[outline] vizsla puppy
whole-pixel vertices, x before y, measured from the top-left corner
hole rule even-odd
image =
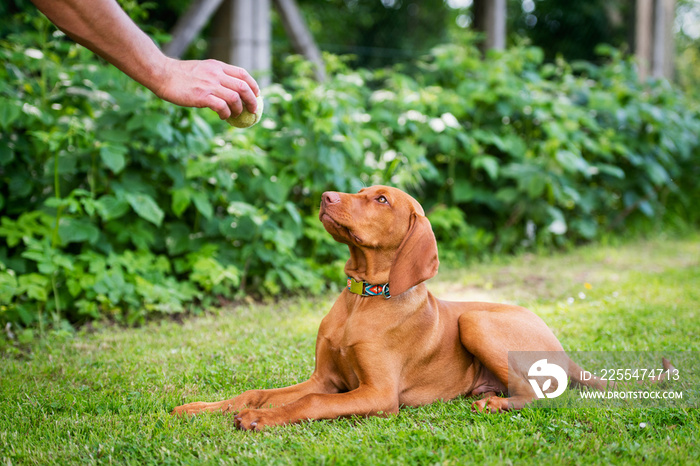
[[[323,194],[319,218],[335,240],[348,245],[350,256],[345,268],[349,283],[321,323],[316,342],[315,370],[308,381],[286,388],[248,391],[232,399],[213,403],[196,402],[177,407],[174,414],[191,414],[207,411],[234,412],[237,428],[257,431],[267,426],[288,424],[310,419],[326,419],[356,415],[366,416],[398,412],[401,405],[416,406],[463,395],[484,397],[472,403],[473,408],[493,412],[520,408],[535,398],[534,385],[527,379],[538,375],[530,364],[508,368],[508,351],[559,351],[557,362],[575,382],[599,388],[606,386],[597,379],[585,382],[579,381],[580,368],[568,359],[555,335],[540,318],[530,311],[519,306],[474,302],[444,302],[433,297],[423,282],[436,274],[438,269],[437,245],[430,224],[418,202],[398,189],[375,185],[354,194],[328,192]],[[496,396],[508,393],[508,399]]]

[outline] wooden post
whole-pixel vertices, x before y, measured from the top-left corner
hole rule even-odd
[[[211,40],[210,55],[215,58],[244,68],[254,74],[260,85],[265,86],[270,83],[271,59],[271,37],[270,0],[194,0],[187,12],[180,18],[172,32],[173,40],[163,48],[167,55],[179,58],[208,21],[214,16],[214,32]],[[315,78],[320,81],[325,80],[325,66],[320,53],[308,29],[294,0],[274,0],[281,19],[296,52],[303,55],[314,64]]]
[[[636,7],[635,54],[637,58],[639,78],[643,80],[650,74],[654,77],[672,79],[674,72],[674,62],[675,52],[673,26],[675,18],[675,0],[636,0]]]
[[[325,66],[321,54],[314,41],[305,23],[297,5],[294,0],[273,0],[276,6],[282,20],[285,29],[295,51],[303,55],[308,60],[314,64],[314,71],[316,80],[320,82],[325,81]]]
[[[635,53],[637,61],[638,71],[640,80],[644,80],[648,76],[652,58],[651,47],[653,32],[652,18],[653,14],[653,6],[654,0],[636,0],[636,7],[635,42]]]
[[[244,68],[254,75],[262,87],[266,86],[270,81],[271,52],[270,47],[270,19],[269,14],[270,0],[224,0],[214,19],[214,33],[211,42],[211,57]]]
[[[171,42],[165,45],[163,50],[166,55],[180,59],[196,36],[207,23],[224,0],[195,0],[184,14],[179,19],[171,32],[172,38]]]
[[[675,70],[675,35],[674,31],[675,15],[676,0],[657,0],[662,1],[664,12],[664,21],[665,21],[663,34],[664,50],[663,65],[662,63],[663,76],[667,79],[671,80],[674,78]]]
[[[475,18],[474,23],[476,29],[485,33],[486,37],[485,41],[480,45],[482,52],[492,49],[504,49],[506,40],[506,21],[507,11],[506,0],[474,0],[474,14]]]

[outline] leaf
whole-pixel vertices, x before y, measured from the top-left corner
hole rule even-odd
[[[280,204],[284,202],[287,196],[288,188],[283,180],[278,180],[274,181],[270,180],[263,180],[262,187],[264,192],[268,199],[269,199],[277,204]]]
[[[213,209],[212,205],[207,198],[205,193],[201,192],[195,192],[192,196],[192,200],[195,206],[200,213],[207,219],[211,219],[213,215]]]
[[[14,154],[13,150],[8,146],[10,145],[0,145],[0,166],[5,166],[14,160]]]
[[[286,210],[296,225],[302,225],[302,218],[297,208],[294,203],[288,201],[284,205]]]
[[[21,112],[19,105],[15,105],[15,101],[5,98],[0,98],[0,127],[5,128],[3,129],[9,128],[12,123],[20,116]]]
[[[164,217],[164,213],[157,204],[153,198],[145,194],[134,194],[130,193],[125,196],[127,201],[135,212],[142,218],[158,226],[160,226]]]
[[[559,150],[556,154],[556,158],[564,170],[571,173],[579,172],[588,178],[590,174],[589,165],[584,158],[568,150]]]
[[[190,204],[191,200],[190,195],[190,190],[186,188],[183,188],[172,191],[172,195],[171,207],[174,214],[178,217],[180,217]]]
[[[25,294],[31,299],[42,302],[47,301],[48,295],[49,279],[42,275],[35,273],[31,273],[29,274],[21,275],[19,278],[19,282],[18,295]]]
[[[606,174],[619,179],[625,179],[625,172],[620,168],[616,166],[608,164],[601,164],[597,166],[600,173]]]
[[[118,218],[127,213],[129,209],[129,204],[124,198],[111,195],[104,195],[94,202],[98,213],[103,220],[107,221]]]
[[[121,129],[105,129],[99,135],[102,140],[111,142],[112,143],[116,143],[121,145],[129,143],[131,139],[129,132]]]
[[[598,226],[596,222],[592,219],[580,219],[572,222],[572,228],[577,231],[585,238],[590,240],[594,239],[597,234]]]
[[[470,183],[466,182],[460,182],[458,183],[454,183],[452,187],[452,193],[453,199],[455,203],[465,203],[470,201],[474,198],[475,192],[474,187]]]
[[[663,185],[670,181],[670,178],[665,168],[655,161],[648,159],[645,164],[645,168],[647,173],[653,184],[658,186]]]
[[[649,201],[645,200],[642,200],[638,205],[639,210],[645,215],[650,218],[653,218],[655,212],[654,208]]]
[[[492,180],[496,180],[498,177],[499,168],[498,159],[492,156],[485,155],[483,156],[479,156],[474,158],[472,165],[475,168],[483,168],[487,173]]]
[[[535,199],[540,197],[546,188],[547,184],[547,181],[544,177],[535,175],[531,175],[523,180],[522,184],[525,188],[530,198]]]
[[[169,253],[174,256],[182,253],[188,250],[189,246],[190,246],[189,229],[184,223],[177,222],[169,224],[171,225],[165,237],[165,243]]]
[[[105,142],[100,149],[100,157],[102,161],[113,173],[118,174],[123,170],[126,164],[125,156],[128,150],[125,146],[116,146]]]
[[[58,229],[59,235],[63,244],[67,244],[75,242],[87,242],[94,245],[99,237],[99,230],[95,225],[88,221],[80,219],[70,218],[65,217],[60,220]]]
[[[0,304],[9,304],[11,300],[15,295],[16,291],[18,287],[17,279],[13,270],[6,270],[4,271],[0,271]]]

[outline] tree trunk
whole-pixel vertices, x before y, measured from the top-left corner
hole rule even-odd
[[[271,67],[270,30],[270,0],[225,0],[214,17],[214,32],[211,41],[211,57],[244,68],[255,76],[261,86],[269,85]]]
[[[507,13],[506,0],[474,0],[474,25],[477,30],[485,33],[486,36],[485,41],[480,44],[480,49],[484,52],[490,49],[504,49],[506,38],[506,19]]]

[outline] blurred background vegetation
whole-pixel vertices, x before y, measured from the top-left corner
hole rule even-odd
[[[372,183],[392,184],[413,193],[425,207],[439,241],[442,261],[461,264],[493,254],[560,249],[619,235],[652,231],[681,231],[697,228],[700,166],[700,123],[696,82],[700,79],[698,3],[685,0],[678,3],[676,81],[640,79],[629,53],[629,1],[509,0],[508,48],[481,56],[469,1],[331,0],[298,2],[313,35],[323,53],[329,79],[319,84],[309,64],[294,54],[277,17],[273,16],[273,84],[264,90],[266,112],[261,123],[248,130],[232,130],[211,111],[180,108],[162,101],[65,37],[25,0],[11,0],[0,5],[0,56],[5,65],[0,74],[0,321],[8,336],[13,328],[67,328],[101,318],[134,325],[150,318],[202,309],[232,299],[340,289],[346,249],[332,241],[316,218],[321,193],[326,190],[354,191]],[[161,2],[121,2],[132,17],[161,43],[190,1],[169,0]],[[190,58],[205,58],[208,46],[206,29],[186,54]]]

